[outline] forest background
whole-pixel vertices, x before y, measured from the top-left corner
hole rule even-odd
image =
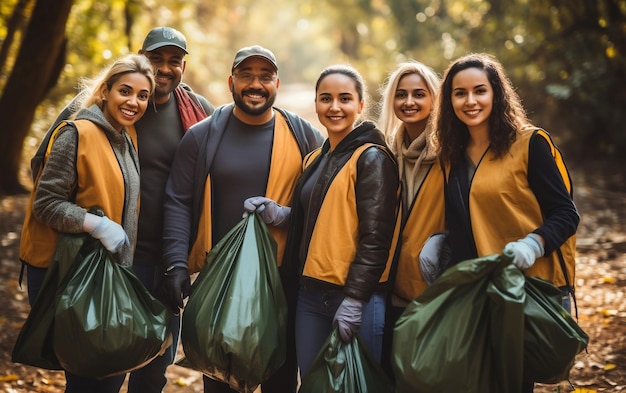
[[[578,357],[570,378],[579,392],[618,392],[626,389],[626,158],[626,5],[624,0],[164,0],[0,0],[0,14],[0,164],[0,298],[4,300],[0,318],[0,392],[61,392],[64,384],[62,374],[11,363],[9,354],[29,310],[24,291],[18,289],[19,264],[17,251],[28,191],[31,187],[29,161],[43,134],[63,106],[75,95],[81,77],[93,77],[118,56],[137,51],[150,28],[163,25],[175,27],[186,35],[190,52],[183,80],[217,106],[231,101],[226,80],[237,48],[258,43],[271,49],[278,58],[281,82],[277,104],[298,112],[316,124],[313,85],[321,69],[333,63],[351,63],[365,76],[370,94],[370,117],[376,119],[380,85],[399,62],[415,58],[442,74],[451,60],[471,52],[487,52],[498,57],[519,93],[533,123],[549,131],[564,154],[573,176],[576,202],[582,217],[577,234],[577,284],[579,323],[590,335],[590,349]],[[175,366],[168,368],[169,383],[165,392],[200,392],[202,383],[197,374]],[[540,393],[567,391],[552,385],[536,389]]]
[[[342,0],[210,0],[3,0],[0,5],[0,118],[3,122],[0,132],[0,194],[14,194],[28,187],[28,167],[23,165],[60,109],[75,93],[80,78],[93,76],[116,57],[139,49],[147,32],[155,26],[168,25],[179,29],[187,36],[190,53],[184,80],[218,106],[230,100],[226,82],[234,54],[239,47],[260,43],[274,51],[279,61],[282,86],[300,83],[308,92],[322,68],[333,63],[351,63],[365,76],[373,103],[379,98],[379,87],[398,62],[410,59],[420,60],[441,74],[452,60],[470,52],[489,52],[500,60],[520,94],[533,122],[549,131],[567,153],[602,160],[625,160],[626,88],[626,0]],[[378,113],[373,105],[372,118]],[[313,107],[313,95],[308,99]]]

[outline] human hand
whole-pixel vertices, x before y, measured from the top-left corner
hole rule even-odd
[[[100,219],[94,229],[89,234],[96,239],[98,239],[108,251],[115,253],[119,251],[124,245],[128,245],[130,243],[127,235],[122,226],[105,216],[99,218]]]
[[[165,304],[174,314],[178,315],[183,307],[183,299],[189,296],[191,289],[191,285],[189,273],[187,268],[178,266],[175,266],[165,271],[165,278],[163,282],[164,300]]]
[[[349,297],[345,297],[341,304],[339,306],[333,318],[333,324],[338,326],[338,329],[341,337],[344,342],[350,342],[353,336],[358,330],[361,324],[363,303],[362,301]]]
[[[531,233],[524,238],[517,241],[511,242],[506,245],[503,251],[505,252],[514,254],[513,262],[519,269],[524,270],[530,268],[535,262],[537,258],[541,257],[544,253],[544,249],[537,235]]]
[[[258,212],[265,223],[271,225],[279,227],[286,226],[289,220],[291,209],[290,207],[282,206],[271,199],[262,196],[250,197],[244,201],[244,211],[243,218],[247,217],[252,212]]]
[[[446,235],[441,231],[430,236],[425,243],[419,255],[420,270],[425,281],[430,285],[441,275],[443,268],[441,258],[441,251],[446,240]]]

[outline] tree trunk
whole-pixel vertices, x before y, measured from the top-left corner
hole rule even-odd
[[[3,75],[6,64],[13,42],[15,36],[18,32],[22,32],[26,21],[26,9],[32,0],[19,0],[7,22],[7,27],[6,25],[7,33],[0,47],[0,75]]]
[[[21,163],[23,142],[27,135],[37,107],[44,98],[50,87],[54,85],[59,75],[59,62],[64,58],[65,26],[74,0],[37,0],[27,29],[11,73],[0,99],[0,118],[4,123],[0,130],[0,137],[3,141],[0,146],[0,195],[7,195],[25,192],[25,187],[20,184],[18,175]]]

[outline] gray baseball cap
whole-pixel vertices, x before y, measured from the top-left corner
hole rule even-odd
[[[170,27],[158,27],[151,30],[146,37],[143,43],[142,48],[143,51],[152,51],[164,46],[174,46],[180,48],[188,55],[186,38],[182,33],[175,29]]]
[[[278,71],[277,61],[273,53],[269,50],[258,45],[247,47],[242,48],[236,53],[231,70],[232,71],[236,68],[245,60],[251,57],[260,57],[266,60]]]

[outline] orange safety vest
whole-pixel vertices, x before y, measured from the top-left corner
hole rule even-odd
[[[104,132],[95,124],[88,120],[77,120],[73,122],[62,121],[55,129],[48,143],[44,160],[48,158],[54,140],[60,130],[67,126],[74,125],[78,132],[78,145],[76,155],[76,163],[77,181],[74,191],[74,202],[78,205],[87,209],[98,207],[112,220],[121,224],[123,212],[125,191],[123,175],[113,149],[93,149],[93,146],[106,146],[110,144]],[[43,164],[39,169],[29,200],[21,236],[19,257],[22,262],[35,267],[44,268],[48,267],[56,248],[59,232],[33,217],[32,209],[39,179],[43,170]]]

